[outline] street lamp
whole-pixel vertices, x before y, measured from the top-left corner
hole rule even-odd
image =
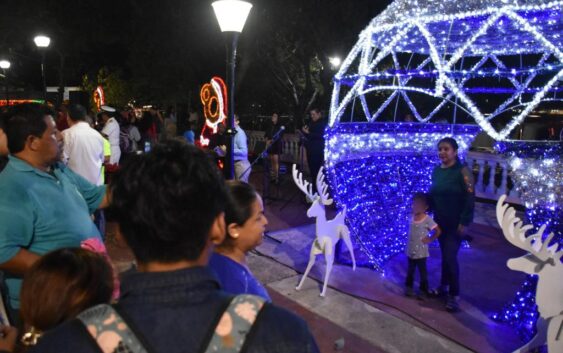
[[[337,69],[341,64],[341,58],[337,56],[333,57],[329,57],[329,62],[331,65],[333,69]]]
[[[6,70],[10,68],[11,64],[10,61],[6,60],[0,60],[0,67],[3,71],[4,77],[4,83],[6,103],[6,107],[10,106],[9,105],[8,85],[7,79],[7,75]]]
[[[44,95],[44,99],[46,103],[47,100],[47,88],[46,84],[45,65],[45,52],[48,47],[49,47],[50,43],[50,38],[46,36],[42,35],[39,35],[34,38],[34,41],[36,45],[41,53],[41,70],[43,85]]]
[[[234,134],[236,133],[234,120],[235,102],[235,78],[236,52],[239,35],[242,31],[249,13],[253,5],[247,1],[235,0],[220,0],[212,3],[212,6],[220,27],[226,38],[227,56],[227,83],[229,100],[228,111],[228,138],[225,170],[227,179],[234,179]]]

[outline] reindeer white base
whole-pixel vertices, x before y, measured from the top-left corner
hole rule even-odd
[[[316,179],[317,190],[321,193],[312,194],[312,185],[306,181],[303,180],[302,173],[298,172],[295,163],[293,166],[293,177],[296,184],[313,202],[307,213],[308,217],[316,217],[316,237],[311,247],[309,261],[306,270],[295,290],[300,290],[315,262],[317,255],[323,254],[326,262],[326,267],[323,286],[320,296],[325,297],[329,278],[332,270],[335,254],[335,248],[338,241],[342,239],[351,255],[353,264],[353,271],[356,267],[355,258],[348,228],[345,224],[346,207],[342,212],[338,213],[334,219],[327,221],[324,205],[328,205],[332,204],[332,199],[329,199],[327,191],[328,187],[324,181],[323,167],[320,169]]]
[[[526,232],[532,229],[532,225],[523,225],[521,220],[515,216],[515,210],[504,203],[506,195],[499,197],[496,209],[497,220],[503,231],[505,238],[513,245],[529,252],[527,255],[509,260],[507,264],[510,269],[530,274],[538,275],[538,282],[536,292],[536,302],[540,316],[536,324],[537,333],[528,343],[513,352],[518,353],[526,353],[546,343],[550,353],[563,353],[563,265],[561,261],[563,251],[556,242],[552,247],[550,243],[553,238],[553,233],[549,234],[544,241],[542,239],[545,228],[544,224],[537,233],[527,236]]]

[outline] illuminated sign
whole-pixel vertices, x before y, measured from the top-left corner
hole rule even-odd
[[[105,95],[102,86],[98,86],[94,92],[93,93],[93,100],[97,110],[99,111],[101,110],[101,106],[106,104],[105,99]]]
[[[217,127],[226,120],[228,108],[227,103],[227,89],[223,80],[219,77],[213,77],[210,82],[203,85],[200,92],[200,97],[203,107],[204,116],[206,120],[200,135],[200,144],[205,147],[209,145],[210,139],[211,136],[217,133]]]
[[[6,100],[1,100],[0,102],[0,106],[5,106],[7,105],[12,106],[20,104],[29,103],[45,104],[43,103],[46,101],[42,100],[28,99],[12,99],[7,102]]]

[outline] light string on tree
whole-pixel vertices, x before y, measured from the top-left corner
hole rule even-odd
[[[102,86],[97,86],[92,95],[94,103],[98,111],[102,110],[101,109],[101,106],[106,104],[105,98],[105,94]]]

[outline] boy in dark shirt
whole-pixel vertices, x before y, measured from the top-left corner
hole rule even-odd
[[[224,206],[227,200],[225,184],[218,170],[205,152],[179,141],[171,140],[154,148],[150,153],[132,156],[130,161],[120,170],[111,185],[113,211],[121,233],[137,259],[138,271],[126,274],[122,279],[121,296],[117,308],[148,351],[173,353],[202,351],[231,297],[220,289],[218,281],[207,266],[213,247],[224,240],[226,233],[224,214]],[[267,303],[261,310],[246,338],[246,352],[300,353],[319,352],[316,344],[303,320],[285,310]],[[100,350],[81,321],[73,320],[45,334],[31,352],[69,352],[94,353]]]

